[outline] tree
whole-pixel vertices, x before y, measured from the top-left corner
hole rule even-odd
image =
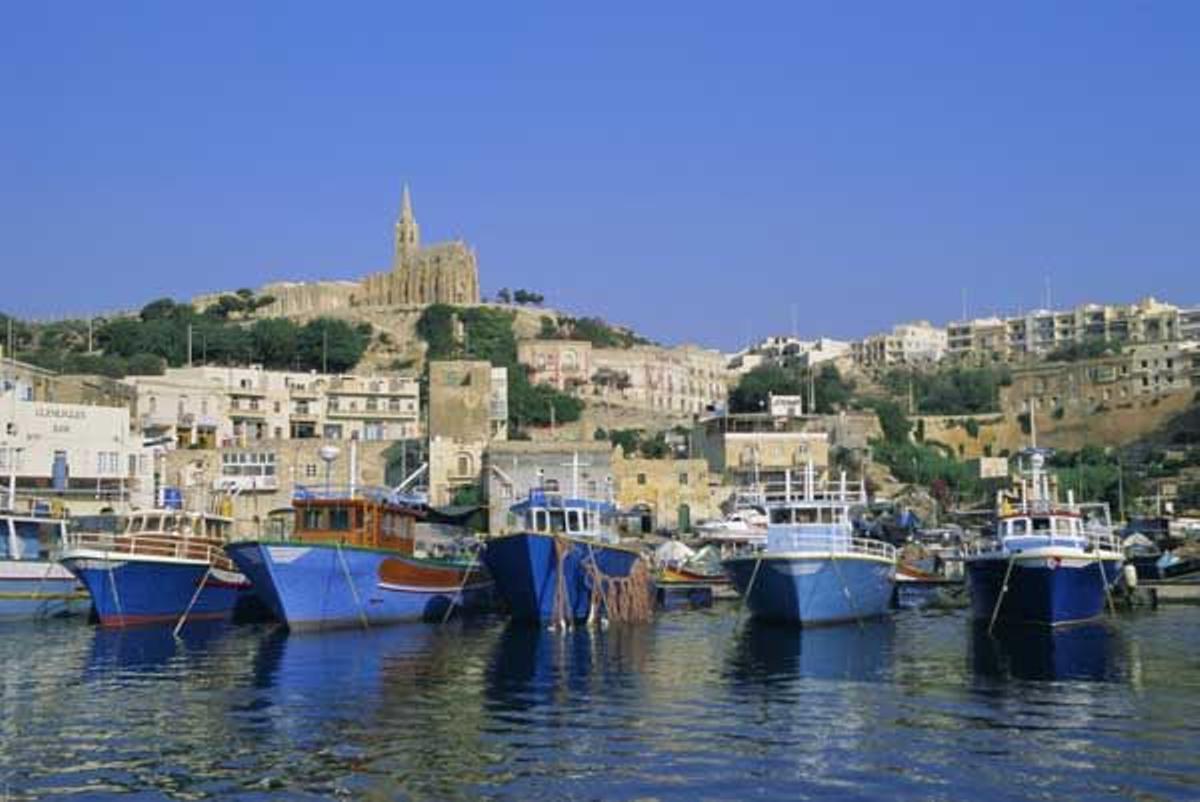
[[[269,368],[284,369],[293,367],[298,353],[299,327],[291,320],[280,318],[257,320],[251,327],[249,334],[255,361]]]
[[[511,304],[513,300],[512,292],[507,287],[500,289],[497,294],[497,300],[504,304]]]
[[[308,322],[300,329],[297,339],[297,354],[303,368],[336,373],[346,372],[356,366],[369,344],[372,328],[368,323],[354,326],[342,320],[323,317]]]

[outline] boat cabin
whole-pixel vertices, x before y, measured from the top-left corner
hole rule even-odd
[[[1000,535],[1005,538],[1028,536],[1050,538],[1077,538],[1082,536],[1082,521],[1076,514],[1051,514],[1024,516],[1016,516],[1000,519]]]
[[[771,525],[812,526],[819,526],[823,528],[847,523],[849,519],[849,507],[842,505],[818,504],[810,505],[793,504],[773,506],[769,512]]]
[[[533,533],[581,538],[589,538],[617,542],[618,538],[613,529],[613,520],[616,510],[613,503],[566,497],[558,493],[536,490],[531,492],[528,499],[512,506],[511,512],[518,517],[524,530]]]
[[[0,559],[28,561],[49,559],[52,553],[60,547],[65,529],[65,519],[6,514],[0,517]]]
[[[294,526],[291,539],[303,542],[320,543],[338,543],[349,546],[392,550],[410,555],[414,552],[415,524],[421,516],[420,511],[406,504],[395,501],[386,493],[356,492],[339,495],[329,494],[319,498],[298,498],[293,501],[294,513]]]
[[[220,543],[228,542],[231,538],[233,522],[231,518],[213,514],[170,509],[150,509],[121,514],[110,514],[79,516],[71,519],[69,530],[72,534],[87,534],[111,538],[132,537],[180,538],[212,541]]]

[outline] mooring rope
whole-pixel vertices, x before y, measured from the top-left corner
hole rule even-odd
[[[109,552],[105,552],[105,557],[107,565],[107,571],[119,619],[121,625],[124,625],[125,621],[119,594],[114,575],[114,566]]]
[[[565,579],[565,565],[566,557],[571,547],[569,542],[564,538],[556,536],[554,540],[554,546],[556,563],[555,594],[552,617],[551,628],[561,628],[565,633],[572,623],[569,607],[569,602]]]
[[[755,565],[745,591],[740,600],[738,616],[740,618],[742,610],[747,606],[748,600],[754,587],[759,570],[763,561],[761,553],[756,559]]]
[[[50,596],[41,599],[41,591],[53,568],[55,563],[47,561],[46,568],[35,587],[33,595],[38,602],[35,615],[39,617],[44,615],[48,615]]]
[[[1010,556],[1003,580],[1000,592],[993,610],[989,624],[988,631],[989,637],[992,633],[1003,602],[1009,588],[1009,579],[1017,556],[1017,552],[1013,552]]]
[[[1096,562],[1100,571],[1102,584],[1104,589],[1110,615],[1115,615],[1115,605],[1106,572],[1104,568],[1103,561],[1100,555],[1100,550],[1097,546],[1097,555]]]
[[[346,579],[357,608],[363,629],[369,629],[369,623],[345,559],[341,542],[336,543],[337,554]]]
[[[472,558],[464,572],[463,578],[458,588],[456,597],[452,597],[444,615],[441,623],[444,624],[448,621],[456,605],[455,598],[458,598],[457,606],[464,607],[464,597],[465,587],[468,582],[478,558],[481,548],[476,548],[472,553]]]
[[[185,610],[179,619],[173,631],[173,637],[178,638],[181,630],[187,618],[196,602],[212,572],[213,568],[210,564],[191,598]]]

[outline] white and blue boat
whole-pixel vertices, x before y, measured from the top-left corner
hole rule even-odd
[[[229,618],[239,600],[250,592],[250,584],[221,551],[230,536],[233,520],[218,514],[161,507],[110,516],[95,516],[74,521],[66,534],[59,562],[86,586],[101,627],[112,627],[181,622],[185,617],[189,620],[215,620]]]
[[[295,523],[292,535],[286,539],[257,539],[232,542],[225,549],[238,568],[250,579],[257,595],[270,611],[291,630],[333,629],[419,621],[442,621],[456,610],[462,613],[481,612],[490,607],[492,580],[473,555],[440,560],[415,555],[415,522],[423,513],[390,489],[353,487],[318,490],[299,488],[293,502]]]
[[[818,488],[811,464],[806,471],[803,492],[794,494],[789,470],[782,497],[768,502],[769,519],[766,548],[757,553],[743,554],[726,560],[722,563],[753,617],[761,620],[806,626],[831,624],[875,618],[888,612],[895,582],[896,554],[894,547],[881,541],[856,536],[850,517],[851,507],[867,504],[866,489],[861,481],[856,488],[848,488],[844,474],[836,487],[823,483]]]
[[[1034,448],[1023,453],[1029,470],[1019,470],[1019,482],[1014,493],[999,491],[993,536],[969,545],[964,560],[973,616],[994,626],[996,622],[1056,626],[1092,620],[1101,615],[1113,585],[1121,580],[1124,557],[1120,540],[1113,531],[1106,503],[1079,504],[1070,492],[1066,502],[1060,502],[1044,467],[1047,451]]]
[[[66,530],[66,518],[0,511],[0,620],[14,620],[87,613],[90,604],[87,593],[73,574],[56,562],[57,552],[61,548]]]
[[[509,508],[520,519],[521,527],[517,532],[490,538],[485,545],[484,560],[514,620],[565,627],[574,623],[604,618],[610,620],[643,620],[649,616],[655,588],[640,550],[621,545],[613,524],[617,508],[612,502],[569,496],[540,488],[530,491],[527,498]]]

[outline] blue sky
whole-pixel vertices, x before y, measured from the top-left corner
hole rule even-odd
[[[1200,103],[1200,4],[1097,2],[1044,3],[639,3],[578,4],[324,3],[27,3],[0,8],[0,87],[5,109],[0,134],[0,309],[35,317],[139,306],[149,299],[291,279],[355,278],[388,265],[401,184],[409,182],[426,242],[460,235],[477,247],[485,292],[505,286],[539,290],[557,307],[626,323],[659,340],[735,348],[749,337],[791,331],[794,311],[800,335],[859,336],[904,319],[956,319],[965,286],[971,315],[1037,306],[1049,276],[1055,305],[1154,296],[1200,305]]]

